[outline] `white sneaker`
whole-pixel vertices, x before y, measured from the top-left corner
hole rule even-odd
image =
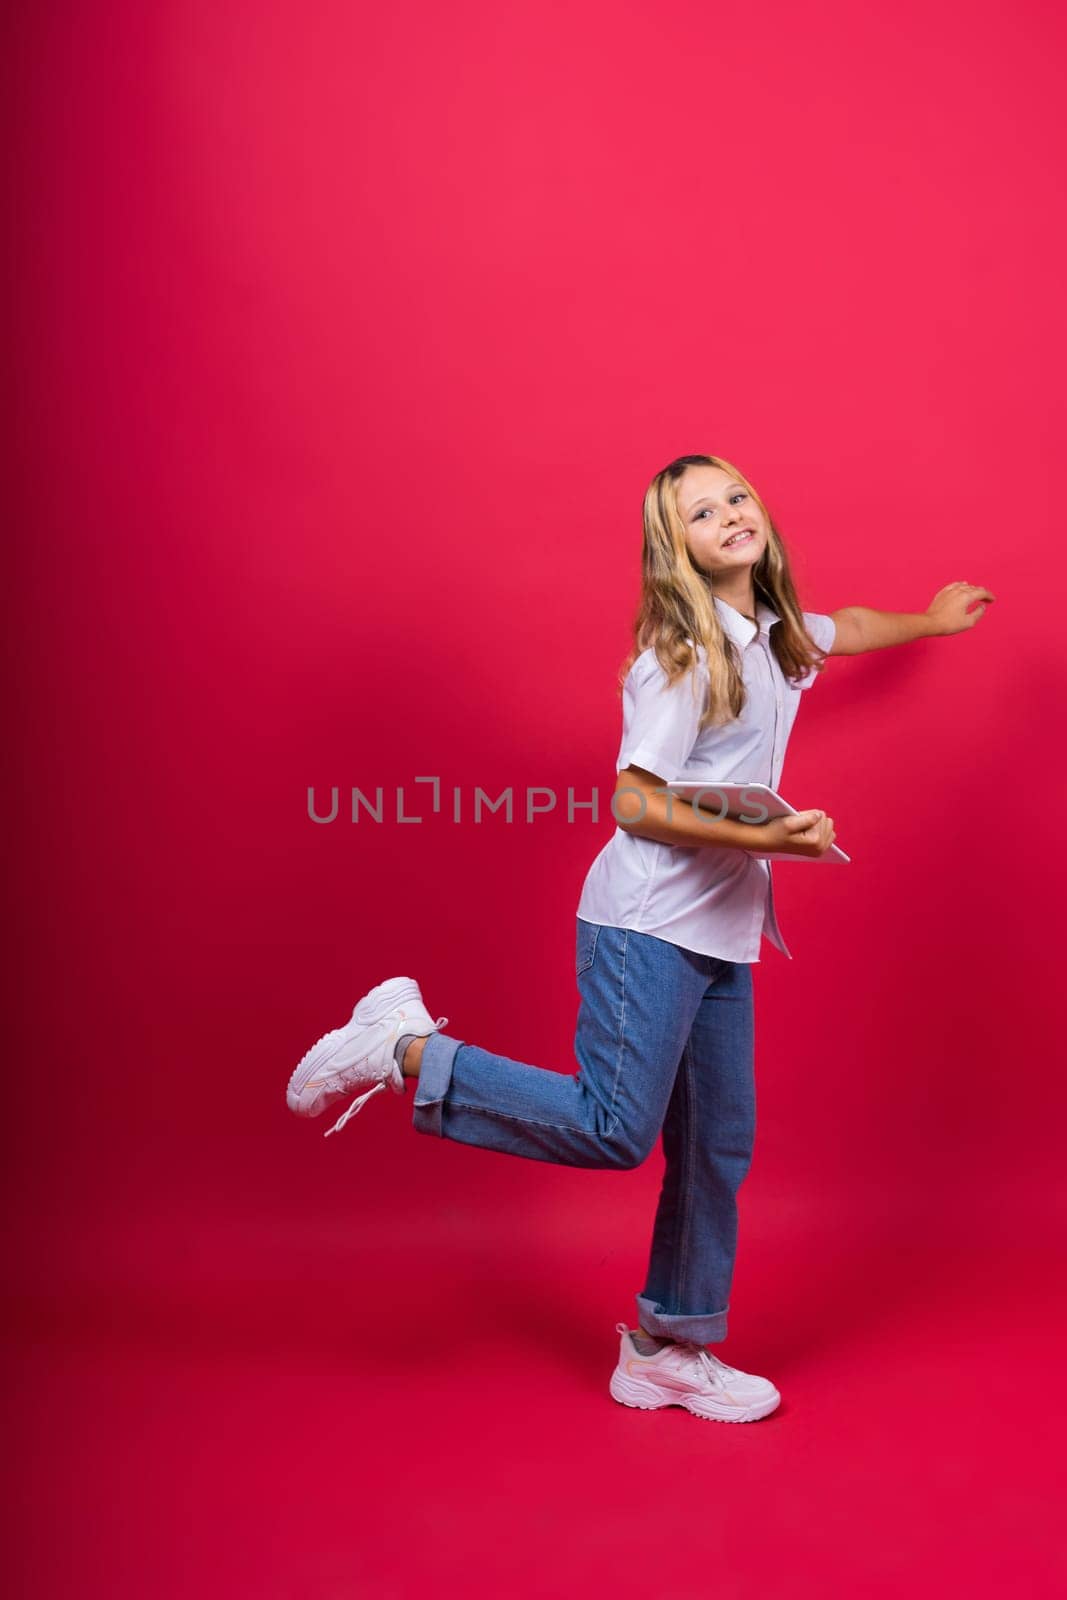
[[[404,1034],[426,1037],[448,1023],[448,1018],[431,1019],[414,978],[396,977],[377,985],[358,1002],[347,1025],[324,1034],[306,1053],[292,1074],[287,1087],[287,1105],[297,1116],[316,1117],[334,1102],[359,1088],[374,1085],[351,1104],[325,1137],[339,1130],[371,1097],[389,1087],[399,1094],[406,1093],[406,1082],[394,1058],[395,1043]]]
[[[620,1358],[609,1384],[611,1396],[622,1404],[649,1410],[679,1404],[700,1418],[737,1422],[759,1420],[774,1410],[780,1402],[780,1393],[769,1380],[743,1372],[726,1364],[702,1345],[690,1342],[667,1343],[651,1356],[640,1355],[625,1322],[615,1325],[621,1336]]]

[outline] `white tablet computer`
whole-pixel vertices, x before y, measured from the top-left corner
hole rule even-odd
[[[673,794],[690,801],[695,800],[700,810],[709,812],[714,817],[760,823],[785,814],[796,814],[796,809],[770,787],[760,783],[717,783],[709,782],[679,782],[665,785]],[[777,851],[755,851],[749,852],[760,860],[825,863],[849,863],[851,858],[834,843],[820,856],[803,856]]]

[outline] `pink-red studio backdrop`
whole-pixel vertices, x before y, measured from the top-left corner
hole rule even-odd
[[[804,608],[920,610],[952,579],[988,585],[997,601],[976,631],[831,665],[802,706],[781,786],[794,804],[828,809],[851,866],[776,868],[779,914],[793,962],[765,944],[756,975],[760,1135],[744,1199],[732,1338],[740,1360],[776,1318],[812,1348],[843,1323],[859,1341],[940,1292],[939,1258],[975,1250],[972,1288],[998,1322],[1042,1300],[1061,1225],[1062,704],[1063,20],[1046,5],[765,5],[308,6],[259,4],[43,4],[9,23],[15,407],[10,418],[9,862],[14,884],[7,1125],[16,1317],[43,1351],[145,1335],[304,1372],[322,1360],[451,1327],[602,1341],[605,1362],[642,1282],[661,1159],[630,1175],[576,1172],[417,1138],[407,1103],[380,1096],[337,1139],[287,1113],[284,1084],[299,1055],[381,978],[410,972],[453,1035],[543,1067],[574,1071],[574,911],[586,866],[606,839],[621,713],[614,685],[638,596],[641,497],[652,472],[683,451],[717,451],[753,477],[788,543]],[[515,791],[515,819],[470,820],[474,788]],[[117,1532],[103,1562],[112,1593],[138,1589]],[[382,787],[384,821],[350,821],[350,790]],[[341,791],[337,822],[309,820],[308,788]],[[529,787],[555,790],[557,810],[524,820]],[[853,1270],[840,1299],[826,1253],[843,1249]],[[601,805],[566,819],[566,792]]]

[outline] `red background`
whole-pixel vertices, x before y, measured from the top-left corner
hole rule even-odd
[[[1058,484],[1063,434],[1062,16],[1048,4],[749,6],[187,4],[39,4],[8,24],[15,378],[9,480],[18,553],[10,578],[9,853],[15,884],[7,1093],[13,1566],[21,1594],[340,1596],[438,1592],[692,1596],[1058,1588],[1050,1467],[1062,1439],[1061,725],[1064,681]],[[790,964],[766,943],[756,974],[760,1136],[746,1187],[726,1360],[775,1378],[784,1404],[756,1428],[618,1408],[607,1395],[618,1318],[635,1321],[663,1158],[629,1174],[567,1170],[414,1136],[407,1103],[381,1096],[336,1140],[287,1112],[284,1085],[295,1060],[376,981],[410,972],[459,1038],[571,1072],[574,914],[582,878],[611,821],[312,825],[306,788],[407,786],[409,811],[427,809],[414,782],[610,791],[620,723],[615,681],[638,595],[641,498],[651,474],[677,453],[709,450],[735,461],[760,488],[790,547],[804,607],[921,610],[952,579],[987,584],[997,599],[975,631],[831,664],[802,707],[782,785],[795,804],[829,810],[851,867],[775,869]]]

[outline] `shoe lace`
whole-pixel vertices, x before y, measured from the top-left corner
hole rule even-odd
[[[382,1081],[351,1102],[343,1114],[332,1127],[325,1131],[324,1137],[328,1137],[344,1128],[351,1117],[360,1111],[363,1107],[374,1095],[383,1091],[386,1087],[386,1082]]]
[[[335,1124],[325,1132],[324,1138],[342,1130],[353,1116],[358,1113],[373,1096],[385,1090],[388,1085],[388,1079],[383,1080],[353,1100]],[[435,1021],[434,1028],[438,1029],[446,1025],[449,1020],[445,1015]]]
[[[677,1341],[683,1349],[696,1356],[712,1382],[717,1385],[727,1378],[741,1376],[740,1370],[727,1364],[701,1344],[691,1341]]]

